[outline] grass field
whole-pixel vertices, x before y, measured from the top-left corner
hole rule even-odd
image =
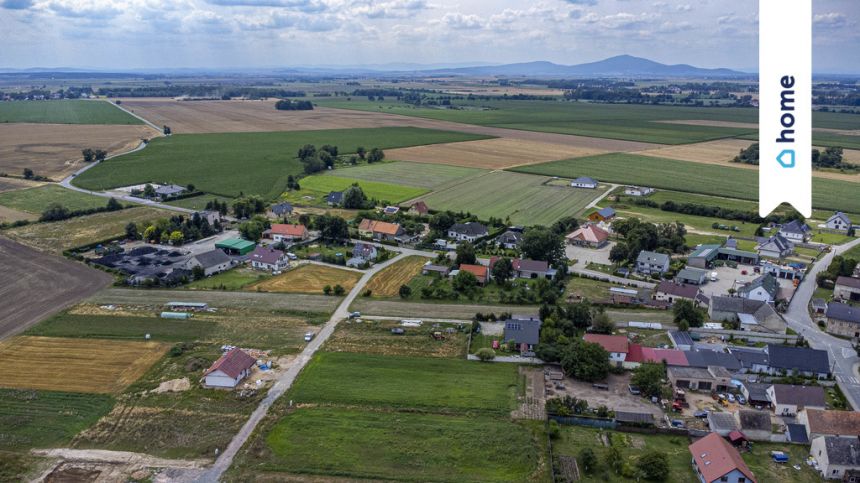
[[[403,161],[372,164],[324,172],[328,175],[357,180],[371,181],[429,189],[435,189],[453,183],[459,182],[476,175],[487,172],[485,170],[455,166]]]
[[[744,223],[739,221],[683,214],[674,212],[664,211],[657,208],[651,208],[621,203],[609,203],[615,208],[619,215],[626,218],[635,217],[654,223],[669,223],[678,222],[682,223],[689,229],[694,229],[698,231],[704,231],[727,236],[731,235],[752,237],[760,225],[753,223]],[[714,222],[729,226],[736,226],[740,231],[736,232],[711,228]]]
[[[415,256],[411,256],[401,260],[377,273],[366,285],[366,289],[372,291],[373,296],[384,297],[391,297],[398,296],[401,285],[406,285],[417,275],[421,273],[421,269],[429,259],[424,257]]]
[[[736,168],[621,153],[558,161],[516,168],[512,171],[534,174],[570,178],[581,176],[591,176],[601,181],[650,186],[663,189],[750,200],[758,200],[758,176],[750,171]],[[843,181],[815,178],[813,182],[813,203],[814,207],[854,212],[860,211],[860,198],[851,195],[857,190],[856,184]]]
[[[354,271],[313,264],[306,264],[290,270],[282,274],[248,286],[248,290],[267,292],[305,293],[321,294],[325,286],[341,285],[348,292],[359,280],[361,273]]]
[[[490,173],[427,195],[422,199],[433,209],[469,212],[483,218],[496,217],[504,220],[509,215],[512,223],[529,225],[550,224],[563,217],[574,215],[584,210],[587,205],[601,194],[601,189],[594,190],[578,189],[562,186],[549,186],[545,184],[550,179],[545,177],[529,176],[516,173],[498,171]]]
[[[317,175],[304,178],[300,181],[301,189],[297,191],[291,191],[284,193],[283,198],[297,204],[320,206],[326,206],[325,198],[332,191],[343,191],[357,182],[368,199],[375,199],[386,204],[395,204],[412,199],[427,193],[426,189],[375,181],[359,180],[337,176],[321,176]],[[337,174],[348,174],[343,170],[338,170]]]
[[[204,195],[198,196],[172,201],[165,202],[169,205],[196,210],[204,210],[208,202],[215,200],[228,203],[228,205],[232,205],[233,198],[206,194]]]
[[[0,342],[0,364],[7,368],[0,376],[0,387],[23,389],[65,391],[109,394],[117,392],[132,383],[166,352],[168,345],[157,342],[135,342],[102,340],[20,336]]]
[[[843,257],[858,260],[860,260],[860,245],[858,245],[847,251],[842,254]]]
[[[109,199],[67,189],[57,185],[49,184],[39,187],[0,193],[0,205],[40,215],[51,203],[58,203],[71,211],[105,207]]]
[[[63,312],[29,329],[25,334],[30,336],[129,340],[142,341],[147,333],[152,340],[173,342],[200,340],[208,333],[213,331],[215,324],[205,321],[192,319],[179,322],[175,320],[165,319],[149,316],[86,314]]]
[[[325,350],[331,352],[347,352],[385,355],[429,357],[461,358],[465,356],[468,337],[468,330],[460,331],[460,326],[453,324],[440,324],[439,328],[434,328],[434,324],[429,324],[418,327],[405,328],[405,334],[395,335],[390,332],[392,328],[403,328],[398,320],[389,320],[383,321],[366,319],[359,323],[349,321],[339,324],[330,338],[326,341]],[[458,330],[453,333],[445,333],[445,340],[435,340],[430,337],[432,333],[439,330],[443,331],[450,327]]]
[[[0,449],[9,450],[28,450],[34,448],[58,447],[67,445],[74,435],[93,424],[99,418],[110,411],[113,404],[113,397],[108,395],[9,389],[0,389]]]
[[[241,192],[274,198],[284,191],[288,175],[302,175],[302,166],[296,157],[297,149],[306,144],[322,145],[329,144],[337,145],[342,154],[353,153],[358,146],[387,148],[482,139],[486,136],[453,132],[404,127],[403,128],[349,129],[318,131],[204,134],[181,134],[153,140],[146,149],[110,160],[82,174],[75,179],[75,185],[91,189],[103,189],[147,182],[169,182],[181,185],[193,184],[202,191],[235,198]]]
[[[102,101],[74,100],[54,100],[50,101],[17,101],[0,103],[0,123],[43,123],[66,124],[144,124],[140,120],[130,115],[108,102]]]
[[[246,268],[239,267],[212,276],[193,281],[183,288],[193,290],[240,290],[250,284],[269,278],[270,276],[267,272]]]
[[[509,364],[477,364],[471,361],[342,353],[320,353],[306,366],[290,393],[290,398],[299,403],[309,402],[381,406],[396,408],[420,408],[437,411],[464,411],[471,410],[502,414],[506,414],[513,408],[517,379],[517,367]]]

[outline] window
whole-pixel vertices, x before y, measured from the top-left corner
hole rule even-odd
[[[724,476],[720,478],[720,481],[725,482],[729,481],[727,476]]]

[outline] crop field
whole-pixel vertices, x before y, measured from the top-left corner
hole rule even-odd
[[[220,202],[225,202],[229,205],[232,205],[233,198],[214,195],[205,194],[203,195],[166,202],[168,205],[191,209],[200,211],[204,210],[208,202],[216,200]]]
[[[301,190],[284,193],[283,198],[294,203],[310,204],[320,206],[326,206],[325,197],[332,191],[344,191],[355,183],[359,184],[365,195],[369,198],[387,202],[393,204],[412,199],[427,193],[426,189],[374,181],[360,180],[337,176],[325,176],[317,175],[304,178],[300,181]]]
[[[109,395],[11,389],[0,389],[0,449],[7,450],[59,447],[67,445],[76,434],[93,424],[102,416],[108,413],[113,405],[113,398]]]
[[[0,387],[8,388],[96,393],[108,394],[117,392],[132,383],[166,352],[168,345],[157,342],[133,342],[104,340],[19,336],[0,343],[0,364],[7,368],[0,376]]]
[[[299,148],[306,144],[322,145],[327,144],[337,145],[342,154],[353,153],[358,146],[388,149],[408,146],[482,139],[486,136],[447,131],[402,127],[403,128],[350,129],[319,131],[250,133],[186,134],[154,139],[146,149],[106,161],[80,175],[74,180],[77,186],[98,190],[147,182],[168,182],[182,185],[193,184],[201,191],[234,198],[241,192],[274,198],[285,191],[287,176],[303,174],[302,165],[296,157]]]
[[[815,146],[834,146],[849,149],[860,150],[860,136],[847,134],[844,131],[819,129],[814,128],[812,141]],[[758,133],[752,133],[738,137],[750,140],[758,140]]]
[[[103,315],[94,307],[94,314],[75,313],[75,310],[61,313],[29,329],[24,335],[46,337],[87,338],[142,341],[147,333],[155,341],[177,342],[199,340],[215,328],[213,323],[196,319],[179,321],[159,318],[153,315],[122,315],[110,314],[105,310]]]
[[[65,124],[144,124],[139,120],[106,101],[72,100],[53,100],[51,101],[17,101],[0,103],[0,123],[42,123]]]
[[[30,168],[37,174],[58,180],[70,174],[83,166],[81,150],[85,148],[104,149],[111,155],[129,151],[138,146],[142,139],[151,139],[161,134],[146,125],[96,125],[74,124],[40,124],[32,123],[0,124],[0,172],[20,175],[25,168]]]
[[[471,179],[467,182],[436,191],[422,198],[432,209],[470,212],[482,218],[496,217],[504,219],[510,215],[511,223],[528,225],[549,224],[565,216],[575,215],[585,209],[587,205],[601,194],[603,190],[576,189],[564,186],[551,186],[544,184],[551,180],[547,177],[529,176],[508,172],[493,172]]]
[[[87,245],[123,235],[125,227],[129,222],[146,222],[169,217],[172,212],[148,207],[136,207],[120,211],[99,213],[55,222],[33,224],[26,226],[9,229],[1,232],[6,236],[26,245],[45,251],[53,253],[61,253],[65,250]]]
[[[35,214],[14,209],[3,206],[0,206],[0,223],[10,223],[22,220],[32,221],[36,221],[39,217]]]
[[[357,283],[361,276],[360,272],[313,264],[305,264],[290,270],[282,274],[248,286],[247,289],[252,291],[271,292],[302,293],[321,294],[325,286],[341,285],[347,292]]]
[[[373,295],[380,297],[393,297],[398,296],[399,288],[403,285],[408,284],[410,280],[421,273],[421,269],[428,260],[430,259],[418,256],[410,256],[399,261],[377,273],[369,282],[366,286],[366,290],[371,290]]]
[[[72,211],[104,207],[109,199],[67,189],[58,185],[48,184],[40,187],[24,189],[10,192],[0,193],[0,205],[35,214],[41,214],[50,204],[57,203]]]
[[[590,176],[602,181],[629,184],[639,184],[664,189],[751,200],[758,200],[758,176],[750,171],[740,168],[700,164],[662,158],[622,153],[551,162],[537,165],[514,168],[513,171],[549,176],[572,178],[579,176]],[[857,186],[853,183],[837,180],[813,178],[813,203],[814,207],[853,212],[860,210],[860,198],[853,196]]]
[[[41,186],[43,186],[47,183],[27,180],[20,178],[16,178],[0,177],[0,193],[3,193],[16,190]]]
[[[425,357],[460,358],[465,356],[468,337],[468,325],[461,333],[459,324],[439,324],[439,328],[434,328],[434,324],[425,324],[420,327],[404,328],[406,333],[399,335],[391,334],[391,328],[403,328],[398,320],[390,320],[382,321],[365,319],[360,323],[348,321],[339,324],[333,334],[326,342],[324,349],[329,352],[345,352],[386,355]],[[434,340],[431,336],[434,331],[443,331],[450,327],[458,330],[453,333],[445,333],[445,340]]]
[[[325,175],[334,176],[356,180],[363,180],[429,189],[436,189],[452,184],[461,182],[472,177],[487,172],[483,170],[456,166],[430,164],[418,162],[398,161],[365,165],[325,172]],[[387,156],[391,156],[391,150]]]
[[[588,146],[578,147],[569,145],[555,144],[510,138],[494,138],[494,139],[402,148],[390,151],[387,155],[390,159],[423,163],[429,163],[487,169],[500,169],[561,159],[580,157],[606,153],[608,151]]]

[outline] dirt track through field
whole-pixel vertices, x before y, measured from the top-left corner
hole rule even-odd
[[[139,145],[142,138],[149,139],[160,135],[151,128],[143,125],[89,125],[9,123],[0,125],[0,171],[18,175],[26,168],[32,169],[36,174],[55,179],[61,179],[82,166],[81,151],[85,148],[104,149],[110,154],[125,152]]]
[[[3,302],[0,306],[0,340],[21,331],[43,319],[93,294],[111,283],[112,277],[105,273],[59,257],[39,252],[0,236],[0,264],[3,268],[0,272],[0,298]]]

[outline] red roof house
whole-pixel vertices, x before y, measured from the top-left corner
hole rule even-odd
[[[716,433],[711,433],[688,446],[688,450],[692,453],[694,467],[701,480],[707,483],[726,481],[739,481],[739,478],[745,478],[747,482],[756,483],[756,479],[736,449],[731,446],[723,437]]]
[[[628,353],[625,361],[628,363],[639,364],[648,362],[655,363],[661,363],[666,360],[667,365],[678,366],[690,366],[683,351],[671,349],[659,349],[648,347],[644,347],[638,344],[630,344]]]
[[[626,336],[622,336],[587,333],[583,338],[586,342],[598,344],[606,350],[609,354],[609,358],[610,362],[618,366],[622,365],[626,359],[629,348],[629,343]]]
[[[256,359],[238,348],[234,348],[221,356],[204,374],[205,382],[205,386],[210,387],[233,388],[238,385],[241,380],[248,376],[251,370],[256,363]]]
[[[277,242],[286,241],[288,242],[304,240],[308,238],[308,230],[304,225],[288,224],[272,224],[270,229],[263,232],[264,239],[265,238],[271,239]]]
[[[462,264],[458,267],[460,271],[464,271],[472,273],[478,280],[481,285],[485,284],[488,278],[488,274],[489,270],[488,267],[481,265]]]
[[[609,241],[609,233],[605,230],[596,225],[588,223],[580,227],[580,228],[566,236],[567,242],[572,245],[585,246],[593,248],[601,248]]]
[[[429,209],[424,201],[418,201],[412,205],[408,211],[409,214],[414,215],[419,215],[423,216],[429,213]]]

